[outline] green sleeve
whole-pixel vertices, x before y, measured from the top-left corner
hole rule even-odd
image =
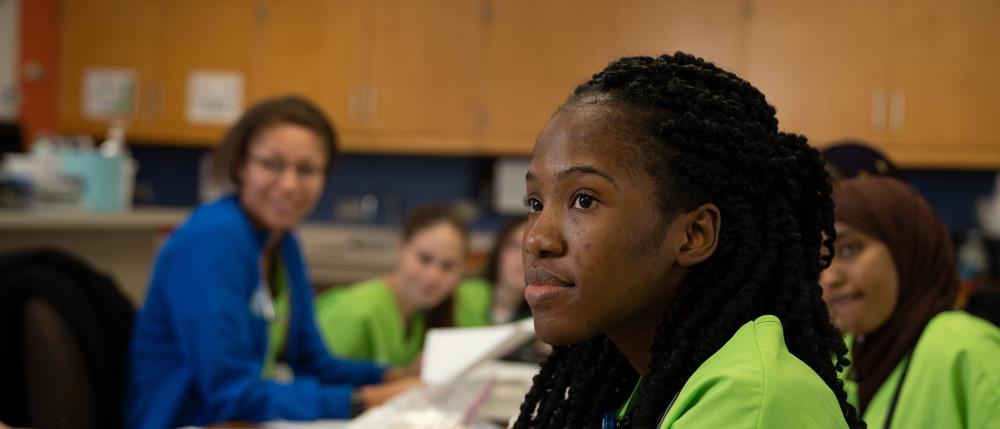
[[[838,373],[838,376],[844,384],[844,389],[847,395],[848,402],[857,408],[859,404],[858,391],[858,386],[856,381],[850,375],[853,367],[849,366],[842,371]],[[847,355],[848,359],[853,360],[853,350],[854,340],[853,336],[849,334],[846,334],[842,337],[848,350]]]
[[[745,325],[714,355],[704,362],[684,385],[675,402],[665,416],[660,428],[682,429],[735,428],[776,428],[780,429],[817,428],[844,429],[847,425],[833,392],[808,366],[789,352],[784,344],[782,324],[773,316],[764,316]]]
[[[1000,344],[1000,328],[987,321],[963,312],[953,311],[937,315],[926,327],[911,357],[912,362],[903,384],[892,421],[892,428],[926,427],[931,428],[1000,428]],[[883,428],[890,402],[902,372],[902,362],[886,380],[869,403],[863,416],[869,428]]]
[[[363,313],[351,311],[351,295],[347,289],[332,289],[318,296],[315,301],[316,315],[316,322],[326,345],[332,354],[341,357],[370,360],[374,359],[369,340],[369,330]]]
[[[486,326],[491,324],[490,306],[491,300],[491,288],[489,284],[485,279],[477,278],[470,278],[462,281],[456,289],[455,296],[455,325],[459,327],[465,327]]]
[[[324,294],[316,300],[317,323],[328,346],[335,354],[350,358],[363,359],[394,366],[408,366],[421,352],[425,330],[424,314],[416,313],[410,321],[410,333],[407,335],[394,294],[382,278],[376,278]]]

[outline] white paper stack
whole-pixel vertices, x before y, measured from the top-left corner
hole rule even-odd
[[[437,385],[449,383],[484,361],[501,357],[514,351],[535,336],[533,320],[530,318],[498,326],[468,328],[437,328],[428,331],[424,349],[421,371],[421,381],[430,385]]]

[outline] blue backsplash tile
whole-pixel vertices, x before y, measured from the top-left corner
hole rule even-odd
[[[423,203],[468,201],[476,205],[482,214],[472,225],[475,229],[493,229],[501,219],[490,210],[489,183],[493,159],[480,157],[459,157],[345,154],[337,161],[323,194],[309,220],[322,222],[335,221],[334,208],[338,201],[358,198],[369,193],[379,199],[379,208],[372,223],[381,225],[394,224],[410,208]],[[198,179],[199,163],[206,149],[150,145],[135,145],[130,147],[140,166],[137,176],[138,205],[193,206],[198,202]],[[954,232],[963,232],[976,225],[975,205],[978,199],[991,193],[996,171],[907,170],[902,175],[927,198],[938,214]]]
[[[308,219],[317,222],[334,222],[334,208],[338,201],[372,195],[378,198],[379,206],[375,218],[368,223],[380,225],[397,224],[407,211],[417,205],[427,203],[454,203],[460,201],[468,201],[479,209],[481,216],[471,225],[477,229],[491,229],[499,223],[500,217],[491,212],[489,194],[489,178],[493,159],[480,157],[415,156],[345,154],[338,159],[316,208]],[[198,186],[199,164],[209,149],[144,144],[130,146],[130,150],[139,163],[137,178],[137,205],[192,207],[198,203]]]

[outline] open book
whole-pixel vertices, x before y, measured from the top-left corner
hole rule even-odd
[[[425,342],[421,367],[421,380],[431,386],[449,383],[482,362],[504,356],[516,350],[526,342],[535,336],[533,319],[527,318],[522,320],[501,325],[471,328],[438,328],[429,330]]]

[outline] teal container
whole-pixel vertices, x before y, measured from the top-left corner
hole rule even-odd
[[[89,150],[85,151],[73,151],[62,154],[62,169],[65,174],[77,176],[83,180],[84,185],[83,200],[85,209],[92,212],[105,213],[122,212],[125,208],[123,202],[122,176],[124,160],[120,155],[105,157],[94,151]]]

